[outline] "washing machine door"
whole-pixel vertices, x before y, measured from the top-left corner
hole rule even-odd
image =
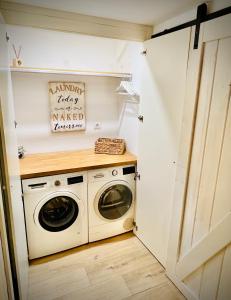
[[[36,208],[34,216],[35,222],[40,226],[47,231],[53,232],[57,232],[62,231],[68,228],[76,221],[79,216],[79,200],[74,194],[66,192],[66,193],[58,192],[60,193],[53,193],[44,199],[40,201],[39,205]]]
[[[96,205],[97,205],[96,209],[98,214],[105,219],[110,220],[116,220],[122,217],[128,212],[131,207],[133,203],[133,194],[131,189],[127,183],[122,181],[114,181],[116,182],[112,182],[108,185],[104,186],[98,194],[96,201]]]

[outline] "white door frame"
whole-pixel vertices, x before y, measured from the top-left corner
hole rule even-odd
[[[1,234],[0,237],[0,299],[4,300],[8,300],[9,299],[8,294],[7,280],[6,277],[5,264],[3,256],[3,251],[2,247]]]
[[[5,219],[3,206],[2,195],[2,187],[0,182],[0,299],[7,300],[14,299],[14,294],[13,290],[12,277],[10,262],[9,256],[9,252],[7,238],[5,223]]]
[[[0,74],[1,72],[0,83],[0,161],[1,183],[4,188],[2,191],[2,195],[4,203],[4,212],[1,212],[5,217],[7,233],[7,239],[9,247],[8,255],[10,256],[11,267],[15,298],[27,299],[28,287],[28,263],[27,248],[24,216],[22,198],[21,184],[19,172],[19,165],[17,153],[17,143],[16,132],[14,124],[14,105],[13,101],[11,77],[9,67],[8,50],[6,26],[0,13],[0,38],[1,42],[0,53],[1,51],[0,60]]]

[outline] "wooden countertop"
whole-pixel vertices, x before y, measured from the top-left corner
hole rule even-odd
[[[22,159],[19,160],[20,164],[20,174],[22,179],[32,178],[46,176],[58,174],[74,172],[99,168],[104,167],[109,167],[121,165],[136,164],[136,156],[128,152],[122,155],[95,154],[93,149],[87,149],[89,150],[72,151],[49,153],[35,154],[27,155]]]

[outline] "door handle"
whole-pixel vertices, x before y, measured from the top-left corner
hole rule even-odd
[[[105,205],[101,205],[101,208],[106,208],[119,206],[120,205],[125,203],[122,201],[120,201],[115,203]]]

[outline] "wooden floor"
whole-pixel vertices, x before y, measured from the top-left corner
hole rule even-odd
[[[47,257],[32,261],[30,265],[30,281],[29,300],[78,300],[102,300],[106,299],[149,300],[153,299],[162,300],[185,299],[182,295],[170,281],[166,276],[163,268],[158,262],[135,236],[131,233],[127,233],[113,238],[80,247]]]

